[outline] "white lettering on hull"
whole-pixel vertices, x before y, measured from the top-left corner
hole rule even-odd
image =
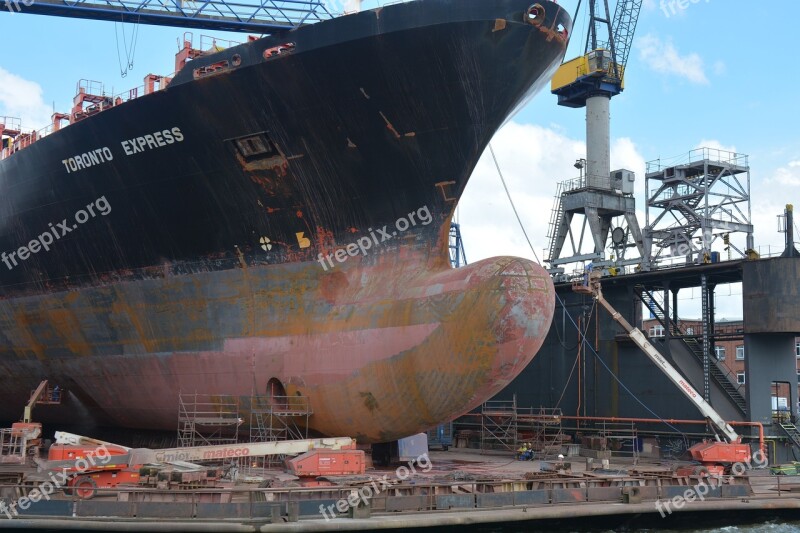
[[[178,126],[173,128],[155,132],[127,140],[121,141],[121,145],[126,155],[132,155],[149,150],[161,148],[174,143],[184,141],[184,136]]]
[[[68,174],[80,170],[101,164],[113,160],[113,154],[108,147],[103,147],[65,159],[61,161],[64,165]]]
[[[126,140],[121,141],[121,146],[126,156],[130,156],[138,153],[161,148],[184,141],[184,136],[179,127],[174,127]],[[68,174],[106,163],[115,159],[110,147],[106,146],[61,160]]]

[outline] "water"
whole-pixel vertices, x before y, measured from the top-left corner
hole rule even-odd
[[[653,531],[683,533],[702,533],[711,532],[734,533],[791,533],[800,532],[800,521],[795,521],[787,522],[776,519],[756,524],[736,526],[727,526],[699,529],[658,529],[640,530],[643,531]]]
[[[764,511],[746,512],[730,511],[691,513],[681,513],[677,519],[664,520],[659,517],[635,515],[623,516],[601,516],[582,519],[569,518],[562,520],[555,520],[436,528],[436,532],[457,533],[525,533],[529,532],[588,533],[642,532],[677,533],[800,533],[800,510]],[[432,530],[416,529],[414,531],[423,532]]]

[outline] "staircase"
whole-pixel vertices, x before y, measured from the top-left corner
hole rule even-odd
[[[790,423],[780,423],[781,427],[796,447],[800,448],[800,430],[794,424]]]
[[[710,356],[709,366],[711,378],[722,388],[735,404],[740,412],[746,416],[746,400],[739,390],[736,384],[728,377],[729,373],[722,370],[715,359]],[[666,318],[664,309],[650,292],[641,287],[637,287],[636,294],[641,294],[640,299],[652,312],[665,329],[670,328],[673,335],[681,335],[678,325]],[[681,342],[689,349],[701,367],[703,366],[703,347],[696,337],[680,337]]]
[[[659,322],[663,325],[666,323],[665,318],[664,311],[660,304],[656,300],[650,292],[642,290],[641,295],[641,300]]]
[[[557,189],[554,198],[554,204],[551,213],[551,218],[549,222],[548,229],[546,237],[549,243],[548,259],[552,260],[559,259],[555,255],[561,252],[557,249],[557,237],[563,216],[563,206],[561,200],[561,195],[564,183],[560,181],[557,185]]]
[[[712,359],[709,366],[711,376],[735,403],[743,415],[747,415],[746,406],[746,400],[743,395],[739,392],[738,388],[719,367],[711,355]],[[682,338],[682,340],[696,358],[702,367],[703,362],[703,348],[701,343],[695,338]]]

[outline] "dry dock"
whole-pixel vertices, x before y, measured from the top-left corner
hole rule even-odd
[[[102,492],[88,501],[58,493],[29,505],[10,518],[2,514],[0,528],[109,531],[322,531],[398,529],[518,523],[519,527],[553,528],[566,518],[571,530],[580,528],[579,524],[620,523],[631,525],[646,522],[653,527],[665,527],[682,519],[704,520],[735,516],[739,522],[758,516],[800,516],[800,477],[770,475],[769,470],[750,470],[743,476],[718,480],[672,476],[669,464],[614,460],[604,469],[587,470],[584,457],[565,457],[563,469],[559,463],[514,460],[510,455],[483,455],[474,450],[430,451],[430,463],[407,471],[408,465],[390,469],[372,469],[364,477],[331,480],[327,486],[301,487],[279,482],[268,488],[243,484],[188,490],[171,491],[134,487]],[[2,493],[7,504],[31,494],[36,485],[29,482],[25,488],[6,485]]]

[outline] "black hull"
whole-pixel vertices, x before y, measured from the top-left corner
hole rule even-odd
[[[259,264],[314,260],[318,256],[427,205],[436,223],[414,229],[423,244],[435,243],[486,144],[511,111],[546,82],[562,55],[564,43],[552,34],[522,22],[527,3],[509,0],[499,3],[472,1],[414,2],[305,27],[280,38],[265,39],[191,62],[166,90],[133,100],[55,133],[0,162],[0,251],[14,252],[66,218],[73,231],[59,238],[48,253],[36,253],[16,265],[0,264],[0,297],[48,292],[132,277],[240,267],[240,254]],[[178,127],[184,139],[127,155],[123,141]],[[235,139],[255,135],[272,143],[279,153],[242,161]],[[242,66],[228,73],[193,81],[192,70],[239,54]],[[114,160],[69,172],[69,158],[107,147]],[[113,211],[78,225],[73,219],[76,212],[103,196]],[[263,61],[263,51],[285,42],[293,42],[294,51]],[[502,30],[495,29],[498,12],[512,20]],[[270,251],[262,250],[262,237],[270,238]],[[564,19],[563,11],[550,9]]]

